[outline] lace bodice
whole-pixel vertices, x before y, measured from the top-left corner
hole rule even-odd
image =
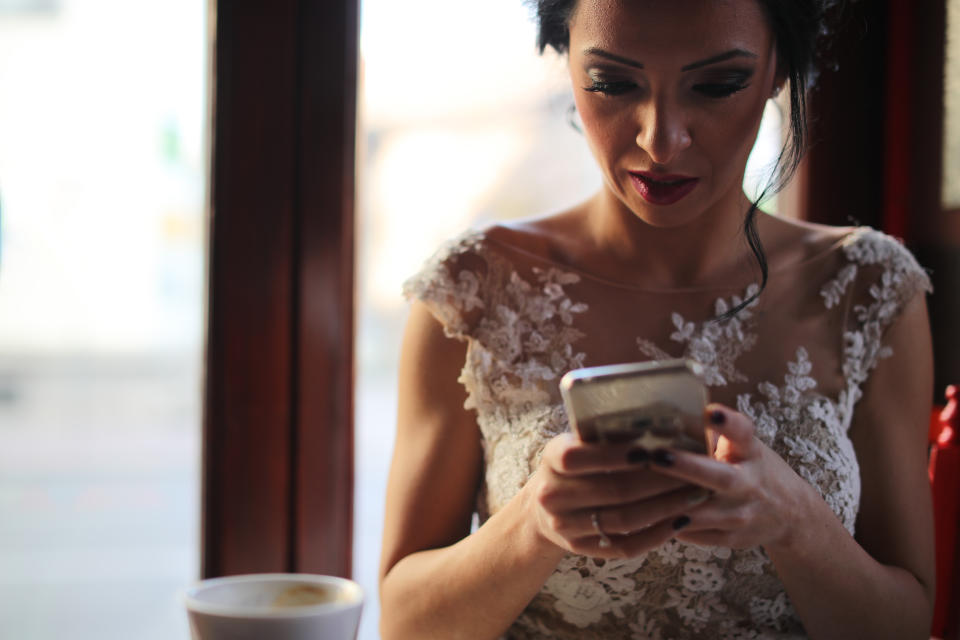
[[[853,533],[861,493],[857,457],[847,434],[863,384],[888,349],[882,344],[885,331],[916,292],[930,289],[928,278],[907,250],[888,236],[862,227],[783,273],[774,271],[762,296],[726,323],[711,320],[752,294],[756,284],[728,290],[648,290],[611,282],[562,266],[492,239],[486,231],[471,231],[445,245],[405,287],[405,294],[425,302],[449,335],[469,343],[460,380],[469,394],[465,407],[475,411],[484,449],[484,480],[475,506],[482,522],[512,498],[534,472],[546,441],[569,428],[557,387],[560,376],[576,367],[684,356],[703,363],[712,400],[731,405],[755,420],[758,435],[821,494],[847,529]],[[510,638],[769,638],[806,637],[763,548],[735,550],[672,541],[635,559],[610,561],[568,554],[506,635]]]

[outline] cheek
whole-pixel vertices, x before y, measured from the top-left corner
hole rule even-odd
[[[597,159],[601,164],[607,164],[612,156],[616,156],[628,151],[630,146],[634,144],[634,134],[630,130],[630,117],[619,109],[615,109],[601,100],[582,96],[575,99],[577,110],[582,123],[584,136]]]
[[[711,156],[715,172],[725,174],[734,174],[742,171],[756,138],[764,105],[751,104],[739,109],[732,109],[726,113],[701,124],[694,138],[694,144]]]

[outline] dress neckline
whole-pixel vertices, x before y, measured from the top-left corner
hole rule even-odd
[[[636,284],[621,282],[592,273],[577,266],[564,263],[520,247],[495,239],[488,234],[489,227],[473,231],[485,242],[503,249],[586,279],[612,287],[638,292],[668,294],[684,294],[708,292],[742,292],[753,283],[759,285],[759,282],[742,282],[735,284],[720,284],[705,286],[679,287],[674,288],[641,286]],[[824,248],[798,262],[780,266],[768,272],[768,277],[793,269],[803,268],[832,254],[853,242],[872,229],[860,226],[852,228],[848,233],[841,236]]]

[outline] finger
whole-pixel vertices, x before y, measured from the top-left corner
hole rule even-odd
[[[651,470],[679,480],[715,491],[719,493],[732,493],[738,490],[742,482],[740,468],[736,465],[714,459],[705,455],[678,450],[666,449],[658,449],[651,454],[652,461]]]
[[[572,434],[567,433],[550,441],[544,450],[543,459],[556,473],[566,475],[578,475],[643,468],[649,460],[649,452],[631,442],[621,443],[585,443]]]
[[[627,558],[636,556],[653,548],[658,547],[677,536],[678,530],[684,527],[677,519],[671,518],[635,534],[616,540],[613,546],[621,552],[621,557]]]
[[[759,444],[755,437],[755,425],[746,415],[714,402],[706,407],[707,424],[720,438],[716,446],[718,454],[729,461],[737,461],[756,455]],[[725,448],[722,443],[722,438],[728,440]]]
[[[573,540],[570,544],[570,550],[574,553],[587,556],[610,559],[634,557],[659,546],[676,535],[676,531],[670,521],[665,521],[629,535],[620,536],[616,535],[608,536],[609,546],[601,546],[601,538],[595,535]]]
[[[733,500],[725,499],[721,496],[716,496],[705,502],[696,512],[691,514],[691,522],[685,529],[685,533],[708,531],[724,531],[728,532],[741,530],[749,526],[754,519],[755,511],[749,505]]]
[[[707,501],[711,495],[710,491],[696,487],[685,487],[685,488],[642,501],[617,507],[609,507],[593,510],[587,510],[580,512],[581,531],[585,534],[592,533],[594,513],[596,516],[596,523],[602,533],[608,534],[628,535],[667,519],[674,520],[681,515],[695,512],[697,507]]]
[[[567,450],[579,446],[579,442],[572,433],[564,433],[555,437],[548,441],[543,450],[541,457],[541,463],[547,467],[552,471],[561,472],[563,467],[562,460],[565,455]]]
[[[690,514],[690,522],[676,538],[697,544],[741,548],[763,544],[766,528],[758,525],[756,506],[717,497],[708,501],[699,509]]]
[[[555,475],[550,481],[543,484],[538,496],[541,505],[549,512],[555,513],[620,505],[635,502],[685,487],[688,483],[648,469],[635,469],[637,470],[574,476]]]

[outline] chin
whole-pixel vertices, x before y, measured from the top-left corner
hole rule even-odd
[[[662,229],[670,229],[684,227],[695,223],[703,216],[703,211],[692,203],[676,203],[667,206],[655,205],[649,203],[638,198],[639,201],[628,201],[624,203],[637,219],[652,227]]]

